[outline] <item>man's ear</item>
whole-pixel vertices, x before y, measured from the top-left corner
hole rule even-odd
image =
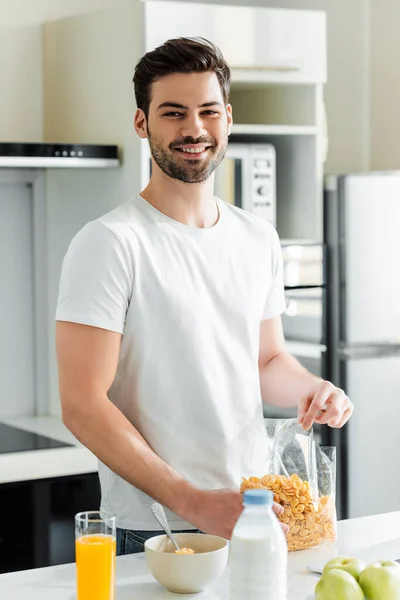
[[[142,109],[137,109],[134,119],[134,128],[136,132],[139,136],[140,137],[144,139],[148,137],[147,128],[147,120],[145,115]]]
[[[229,104],[226,105],[226,106],[228,125],[228,136],[232,133],[233,119],[232,110],[232,106]]]

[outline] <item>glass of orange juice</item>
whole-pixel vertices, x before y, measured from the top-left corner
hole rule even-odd
[[[102,519],[99,512],[79,512],[75,517],[75,533],[77,592],[77,600],[115,600],[115,573],[116,551],[116,522],[115,517]]]

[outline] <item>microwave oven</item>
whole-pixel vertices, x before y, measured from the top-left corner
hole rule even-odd
[[[276,226],[276,156],[274,146],[270,144],[256,143],[229,143],[227,149],[225,157],[215,172],[214,194],[220,199],[255,214]]]
[[[274,145],[264,143],[255,143],[241,142],[239,143],[229,143],[224,158],[215,171],[215,178],[214,193],[218,198],[255,214],[276,226],[276,157]],[[146,148],[148,152],[146,162],[149,169],[144,176],[144,181],[148,181],[148,178],[151,174],[151,161],[147,145]]]

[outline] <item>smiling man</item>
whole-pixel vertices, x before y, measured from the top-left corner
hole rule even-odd
[[[214,172],[224,157],[232,124],[232,109],[229,103],[230,71],[219,50],[204,39],[173,39],[145,55],[136,66],[134,81],[137,106],[134,125],[138,135],[149,141],[153,168],[149,184],[139,195],[83,228],[72,241],[62,266],[57,314],[57,351],[63,420],[76,437],[98,457],[102,494],[101,509],[104,516],[117,515],[119,554],[143,550],[143,541],[156,533],[157,525],[149,509],[154,499],[168,508],[173,530],[200,530],[229,538],[243,505],[239,491],[241,476],[250,469],[261,470],[267,466],[262,400],[279,406],[298,406],[299,419],[306,430],[315,422],[341,428],[354,409],[343,391],[309,373],[286,352],[280,316],[285,310],[280,243],[275,229],[268,223],[213,196]]]

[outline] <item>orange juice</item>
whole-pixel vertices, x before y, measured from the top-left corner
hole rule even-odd
[[[77,600],[114,600],[115,596],[115,573],[116,541],[114,537],[110,535],[94,534],[96,535],[84,535],[76,539],[77,592]]]

